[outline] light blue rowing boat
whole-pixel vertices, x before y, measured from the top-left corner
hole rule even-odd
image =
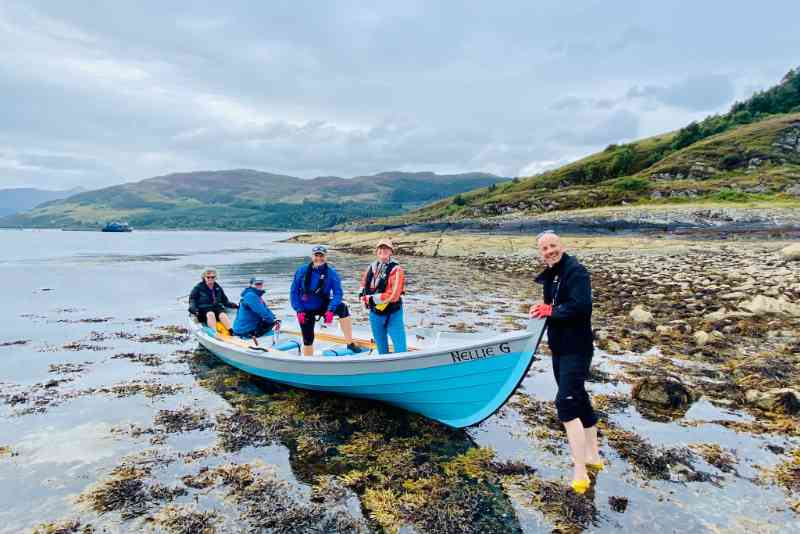
[[[196,323],[191,324],[194,334],[201,345],[225,362],[248,373],[291,386],[353,397],[373,399],[414,412],[456,428],[475,425],[494,414],[503,406],[523,380],[533,360],[544,330],[544,320],[531,320],[527,329],[493,336],[412,330],[411,334],[415,341],[408,352],[382,355],[367,353],[331,357],[324,354],[336,354],[342,338],[322,333],[318,334],[315,355],[306,357],[299,355],[299,340],[283,332],[279,343],[273,343],[272,338],[259,338],[257,347],[253,342],[220,335]]]

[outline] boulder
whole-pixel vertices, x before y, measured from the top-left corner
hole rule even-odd
[[[746,391],[745,395],[745,399],[747,403],[766,411],[775,412],[781,412],[791,415],[800,413],[800,393],[794,389],[788,388],[777,388],[764,391],[759,391],[752,389]]]
[[[748,301],[740,303],[739,307],[757,315],[766,314],[788,315],[800,317],[800,305],[792,303],[782,298],[774,298],[762,295],[759,295]]]
[[[634,384],[631,395],[635,400],[655,405],[662,408],[669,409],[682,409],[687,407],[692,401],[692,395],[686,386],[681,382],[675,378],[669,377],[647,377]]]
[[[652,314],[640,305],[636,305],[633,309],[629,314],[630,318],[637,324],[652,324],[654,319]]]
[[[796,260],[800,260],[800,243],[796,243],[787,246],[781,249],[781,253],[784,259],[792,261]]]
[[[656,327],[656,330],[658,334],[663,336],[667,336],[672,335],[673,331],[672,327],[664,325],[660,325]]]

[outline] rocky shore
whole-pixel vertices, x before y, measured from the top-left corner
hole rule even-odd
[[[472,218],[468,217],[434,222],[415,221],[404,225],[354,222],[342,226],[342,231],[396,231],[419,232],[458,231],[504,233],[536,233],[546,229],[551,229],[564,233],[591,235],[601,233],[634,232],[656,234],[666,232],[682,232],[749,233],[755,231],[765,231],[797,237],[800,233],[800,212],[797,201],[783,203],[755,203],[746,207],[708,204],[684,205],[655,204],[646,206],[619,206],[563,211],[550,211],[537,214],[526,213],[524,205],[509,209],[508,213],[490,217],[478,213]]]
[[[702,398],[717,406],[748,415],[747,421],[712,421],[722,426],[754,435],[770,433],[800,438],[800,243],[777,240],[694,240],[681,238],[565,236],[567,247],[588,267],[592,275],[595,307],[593,321],[600,361],[615,370],[601,381],[617,381],[630,384],[630,394],[622,398],[600,398],[601,405],[634,403],[638,411],[655,420],[691,424],[681,419],[693,403]],[[392,237],[398,245],[398,255],[444,257],[476,269],[476,277],[521,281],[527,286],[542,267],[535,255],[533,236],[450,233],[340,233],[298,235],[294,240],[307,243],[327,243],[335,249],[362,254],[370,252],[379,235]],[[800,507],[797,490],[800,468],[796,454],[785,464],[784,473],[791,473],[792,507]],[[605,427],[608,439],[613,439],[613,429]],[[540,290],[534,287],[533,299],[539,298]]]

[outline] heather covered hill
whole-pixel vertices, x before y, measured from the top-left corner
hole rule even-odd
[[[387,225],[484,220],[500,216],[524,217],[582,209],[618,206],[656,206],[682,203],[738,205],[773,203],[790,206],[799,205],[800,191],[800,68],[789,72],[778,85],[733,105],[728,113],[709,117],[679,130],[625,144],[612,144],[602,151],[556,169],[533,176],[516,178],[506,184],[498,184],[445,199],[406,214],[373,222]]]
[[[177,173],[82,193],[67,200],[47,203],[29,212],[0,219],[0,225],[40,227],[96,227],[112,220],[125,220],[137,228],[204,228],[249,229],[323,228],[360,218],[393,215],[447,196],[505,181],[500,177],[484,173],[441,175],[429,172],[389,172],[347,179],[336,177],[321,177],[309,180],[246,169]]]

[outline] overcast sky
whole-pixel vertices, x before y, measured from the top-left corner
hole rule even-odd
[[[260,2],[180,2],[0,1],[0,187],[92,188],[179,171],[250,168],[308,178],[320,175],[355,176],[388,170],[485,171],[508,176],[529,175],[588,154],[609,144],[667,131],[726,108],[735,100],[777,83],[786,70],[800,65],[800,2],[793,0],[738,4],[728,1],[570,1],[442,2],[418,1],[364,2],[280,1]]]

